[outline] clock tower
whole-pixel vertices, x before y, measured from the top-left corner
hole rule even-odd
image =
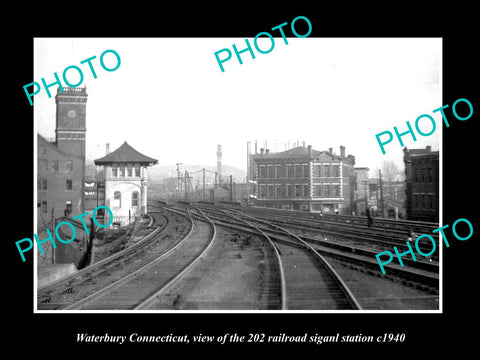
[[[87,98],[86,87],[80,88],[63,87],[63,93],[58,87],[56,98],[56,141],[58,149],[65,154],[80,158],[85,162],[86,150],[86,104]]]

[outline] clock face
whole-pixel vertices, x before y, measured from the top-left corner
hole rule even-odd
[[[67,114],[68,117],[71,118],[75,118],[76,116],[76,111],[72,109],[73,110],[69,110]]]

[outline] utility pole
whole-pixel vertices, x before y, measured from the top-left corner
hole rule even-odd
[[[56,264],[56,248],[52,246],[51,245],[52,251],[52,263],[55,264]],[[52,213],[51,211],[52,219],[52,229],[55,229],[55,222],[54,211],[54,207],[52,207]],[[53,239],[53,244],[55,241],[55,232],[54,230],[52,235],[54,240]]]
[[[385,217],[384,206],[383,189],[381,173],[381,171],[379,168],[379,177],[380,195],[380,204],[382,217]]]
[[[185,200],[188,200],[188,189],[187,191],[188,184],[187,180],[188,174],[187,170],[185,170],[184,177],[185,193]]]
[[[201,169],[203,170],[203,201],[205,201],[205,168]]]
[[[182,178],[179,166],[183,164],[181,163],[177,163],[177,189],[179,197],[180,198],[182,190],[181,183],[182,185]]]

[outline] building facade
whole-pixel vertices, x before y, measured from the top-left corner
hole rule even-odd
[[[406,178],[405,182],[406,204],[406,209],[407,219],[412,220],[432,222],[439,223],[439,151],[431,151],[431,147],[427,145],[426,149],[410,149],[404,148],[404,154],[405,172]]]
[[[39,227],[48,219],[66,216],[74,216],[84,212],[84,203],[83,192],[85,167],[86,121],[86,107],[87,97],[86,88],[63,88],[63,92],[58,88],[56,96],[56,118],[55,141],[49,141],[37,133],[37,211]]]
[[[99,159],[94,160],[95,165],[104,166],[103,177],[97,180],[104,185],[104,201],[106,206],[112,211],[113,215],[112,221],[121,225],[127,224],[130,220],[147,212],[147,167],[157,163],[157,160],[144,155],[140,153],[133,148],[125,141],[119,148],[103,157]],[[105,215],[105,224],[110,221],[108,212]]]
[[[250,156],[250,161],[252,180],[256,182],[255,205],[260,206],[304,211],[345,214],[351,214],[353,199],[355,158],[351,155],[345,156],[345,147],[340,146],[340,155],[333,154],[333,148],[328,151],[315,151],[310,145],[307,147],[301,146],[282,152],[272,153],[267,149],[260,149],[260,154],[254,154]]]

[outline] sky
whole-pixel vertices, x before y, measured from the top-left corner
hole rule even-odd
[[[173,165],[177,163],[216,165],[217,143],[222,145],[223,163],[245,169],[247,141],[265,143],[273,150],[285,151],[284,144],[307,143],[317,150],[332,148],[338,155],[340,144],[356,158],[356,167],[370,167],[370,173],[381,167],[384,160],[393,161],[403,170],[403,151],[397,139],[385,146],[386,154],[382,153],[374,135],[397,126],[400,132],[407,131],[406,120],[414,127],[418,115],[429,114],[436,120],[437,130],[426,138],[416,133],[417,142],[408,135],[403,137],[404,145],[410,148],[424,148],[429,144],[434,151],[441,147],[442,122],[440,114],[432,111],[442,106],[442,38],[288,38],[288,46],[281,37],[275,39],[273,51],[261,55],[252,44],[255,60],[247,51],[241,55],[244,64],[239,64],[232,49],[234,43],[240,51],[246,47],[245,38],[36,38],[34,42],[34,81],[40,83],[43,77],[47,84],[54,82],[54,71],[61,77],[66,66],[75,65],[82,69],[84,77],[81,87],[87,86],[87,161],[105,156],[105,144],[109,143],[112,152],[125,141],[143,154],[158,159],[160,165]],[[56,86],[49,88],[53,96],[49,99],[44,89],[34,97],[34,119],[37,132],[46,137],[55,137],[55,100]],[[101,67],[99,60],[101,53],[112,48],[120,55],[121,64],[116,71],[108,72]],[[223,64],[225,71],[221,71],[213,53],[225,48],[230,48],[233,57]],[[79,62],[96,55],[92,63],[98,76],[95,80],[87,64]],[[264,38],[258,42],[260,49],[270,48],[270,39]],[[115,58],[110,54],[104,57],[107,66],[115,66]],[[68,80],[76,83],[75,71],[68,71]],[[426,121],[419,126],[427,133],[432,126]]]

